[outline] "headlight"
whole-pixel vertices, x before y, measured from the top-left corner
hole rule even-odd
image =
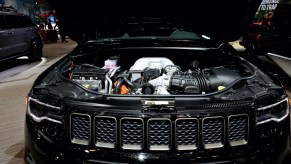
[[[36,99],[29,97],[28,100],[27,111],[34,121],[39,122],[48,121],[57,123],[62,124],[63,117],[61,112],[61,108],[59,107],[48,104],[41,102]]]
[[[289,109],[288,98],[286,98],[274,104],[263,107],[257,109],[256,114],[257,115],[256,120],[257,125],[272,121],[279,122],[286,118],[289,114]]]

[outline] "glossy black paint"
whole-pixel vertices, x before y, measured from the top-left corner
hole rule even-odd
[[[269,160],[262,157],[267,151],[280,153],[280,149],[288,148],[289,144],[285,142],[280,145],[280,142],[287,141],[289,133],[290,123],[290,118],[289,116],[279,123],[272,121],[262,125],[256,125],[256,109],[260,107],[270,105],[278,102],[287,97],[281,86],[280,82],[275,78],[263,73],[253,65],[238,57],[233,49],[226,44],[221,46],[215,42],[210,45],[214,50],[218,46],[229,55],[227,60],[241,64],[244,68],[248,68],[250,77],[243,79],[235,84],[231,85],[224,90],[211,93],[186,95],[137,95],[101,94],[89,90],[66,78],[62,74],[70,63],[68,59],[78,56],[81,50],[86,54],[94,49],[95,44],[80,45],[72,52],[42,73],[35,82],[28,96],[43,103],[55,106],[60,108],[55,112],[49,111],[50,117],[58,119],[61,123],[46,121],[36,122],[27,112],[26,121],[25,151],[26,155],[25,159],[30,158],[41,163],[53,163],[57,162],[62,163],[82,163],[98,161],[121,162],[148,162],[155,161],[172,162],[176,161],[193,162],[237,162]],[[88,141],[88,145],[83,145],[72,143],[71,120],[71,113],[84,114],[91,118],[91,125],[96,115],[107,116],[114,117],[119,124],[120,119],[126,117],[141,118],[145,123],[152,118],[161,118],[170,120],[173,128],[176,118],[193,118],[198,120],[199,124],[199,129],[201,129],[203,120],[210,117],[219,117],[224,119],[225,123],[228,123],[229,116],[245,114],[249,119],[247,137],[247,143],[239,146],[231,146],[227,139],[227,135],[223,135],[223,147],[219,148],[209,149],[204,148],[201,140],[203,133],[199,132],[199,142],[196,150],[190,151],[176,150],[174,142],[174,133],[172,133],[171,145],[169,150],[157,151],[149,150],[146,142],[141,150],[125,150],[120,146],[119,136],[116,144],[116,148],[102,148],[94,145],[93,132],[89,133],[92,138]],[[178,54],[182,52],[186,56],[194,50],[190,48],[181,49],[173,47],[136,47],[132,49],[120,46],[114,50],[120,52],[127,54],[137,54],[141,55],[149,53]],[[142,102],[152,99],[174,102],[174,110],[168,110],[158,107],[154,109],[150,109]],[[104,53],[111,52],[112,44],[104,47],[105,51],[98,51]],[[177,59],[177,62],[184,62],[183,58]],[[207,46],[198,51],[204,52]],[[88,56],[84,58],[80,57],[81,61],[86,60]],[[132,56],[132,58],[137,58],[140,56]],[[39,110],[45,110],[41,106]],[[147,133],[147,127],[143,129]],[[223,129],[228,130],[226,125]],[[93,125],[90,130],[94,130]],[[93,52],[92,56],[97,55]]]
[[[271,163],[282,160],[280,155],[285,155],[286,151],[290,150],[289,145],[289,139],[290,117],[288,117],[280,123],[270,122],[263,125],[254,126],[252,117],[253,115],[253,110],[236,110],[232,113],[244,112],[242,113],[249,113],[251,125],[250,123],[249,141],[247,145],[237,146],[231,147],[226,141],[224,148],[212,149],[205,149],[200,146],[197,150],[189,151],[178,151],[172,148],[168,151],[150,151],[145,148],[142,150],[124,150],[119,147],[112,149],[95,147],[93,143],[91,143],[87,146],[72,144],[70,140],[70,132],[67,128],[62,135],[59,141],[54,140],[53,137],[48,137],[48,134],[40,133],[39,124],[32,120],[30,116],[26,115],[25,138],[25,153],[31,155],[36,163],[95,163],[101,162],[132,163],[155,162],[165,162],[169,163],[182,162],[189,163],[206,162],[217,163],[221,162],[252,163],[266,162]],[[87,113],[93,116],[95,112],[88,110],[81,111],[83,110],[75,105],[75,108],[69,107],[65,110],[65,113],[76,112]],[[116,117],[129,116],[137,116],[137,113],[127,112],[120,113],[118,109],[105,115],[116,115]],[[204,118],[203,114],[198,115],[193,112],[186,112],[198,118]],[[230,110],[226,109],[222,112],[216,113],[213,115],[223,115]],[[182,116],[185,114],[174,114],[169,118],[174,118],[177,116]],[[68,114],[65,120],[65,125],[69,124]],[[152,117],[151,114],[147,114],[143,117],[148,118]],[[154,117],[168,117],[161,114]]]
[[[142,2],[128,4],[124,3],[116,8],[94,1],[72,4],[67,11],[61,10],[67,5],[68,1],[58,1],[50,0],[67,26],[71,37],[79,43],[73,51],[41,74],[36,80],[31,90],[28,94],[29,101],[25,124],[25,159],[27,163],[140,163],[158,162],[163,163],[245,163],[278,162],[280,157],[289,149],[290,117],[287,108],[287,96],[279,80],[273,76],[263,72],[254,65],[240,57],[237,51],[225,41],[237,39],[250,21],[260,2],[255,0],[251,1],[214,2],[210,6],[208,1],[198,2],[194,7],[182,2],[171,4],[169,8],[167,3],[161,7],[147,0],[145,7]],[[120,65],[124,71],[129,70],[135,61],[143,57],[165,57],[171,60],[184,71],[193,69],[188,66],[186,62],[191,61],[199,61],[202,72],[195,70],[193,74],[205,75],[204,82],[207,78],[207,69],[225,67],[233,69],[236,73],[227,74],[231,82],[226,84],[225,88],[220,89],[216,86],[210,91],[189,94],[185,92],[176,92],[170,89],[169,94],[145,95],[135,91],[122,95],[112,91],[110,87],[100,91],[92,90],[73,80],[70,75],[75,70],[74,65],[81,69],[83,64],[90,65],[95,68],[103,66],[104,61],[115,55],[120,55]],[[189,119],[195,124],[195,131],[191,131],[197,142],[189,149],[187,134],[177,128],[180,123],[186,124]],[[138,147],[123,147],[125,142],[129,142],[132,136],[141,137],[143,142]],[[122,120],[137,119],[133,124],[140,125],[133,134],[127,131],[129,125],[124,125]],[[269,115],[263,111],[273,112],[279,117],[285,114],[281,119],[268,119]],[[179,149],[178,137],[184,139],[181,144],[186,150]],[[98,141],[104,139],[110,141],[98,146]],[[168,103],[151,105],[153,100]],[[230,133],[235,131],[236,124],[239,128],[238,135]],[[237,118],[241,119],[231,126],[230,122]],[[134,17],[128,16],[126,11],[132,11]],[[181,33],[179,37],[171,35],[177,31]],[[179,81],[187,79],[182,76],[176,76]],[[121,139],[125,133],[129,136],[125,141]],[[119,71],[117,76],[115,80],[123,74]],[[218,78],[214,82],[225,82]],[[275,106],[273,110],[263,110]],[[236,19],[231,19],[233,15],[237,15]],[[86,17],[92,17],[88,23]],[[183,7],[182,12],[176,9]],[[138,143],[140,139],[132,139]],[[155,15],[157,10],[161,14]],[[231,140],[238,136],[238,140]],[[153,13],[154,17],[147,15]],[[229,7],[231,5],[240,7]],[[187,129],[189,125],[183,126]],[[123,126],[127,126],[124,131]]]

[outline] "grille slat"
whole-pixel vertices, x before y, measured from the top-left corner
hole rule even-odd
[[[116,119],[113,117],[99,116],[94,118],[96,119],[94,120],[95,124],[95,134],[94,132],[95,138],[95,145],[98,147],[115,148],[116,144],[116,134],[117,136]]]
[[[229,141],[231,146],[242,145],[247,143],[248,131],[248,119],[247,115],[238,115],[236,116],[231,116],[229,117],[229,121],[228,125],[229,127]]]
[[[186,118],[176,119],[176,135],[175,133],[176,141],[176,148],[179,150],[192,150],[197,148],[198,138],[198,121],[199,120],[190,118],[188,119]]]
[[[122,118],[120,122],[121,122],[121,147],[124,149],[128,149],[139,150],[143,148],[143,126],[144,128],[143,120],[139,118]]]
[[[156,118],[158,119],[149,119],[148,122],[148,145],[150,150],[169,150],[171,146],[171,120],[167,119],[159,118],[161,119]]]
[[[77,114],[72,114],[71,117],[71,139],[73,143],[81,144],[84,145],[88,145],[90,140],[90,136],[91,130],[90,132],[91,126],[90,116],[89,115]]]
[[[224,142],[224,118],[222,117],[215,117],[211,118],[205,118],[203,121],[203,126],[202,131],[203,131],[202,135],[203,139],[203,144],[206,149],[213,148],[218,148],[223,146]]]

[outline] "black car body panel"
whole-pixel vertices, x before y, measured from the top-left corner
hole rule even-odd
[[[158,18],[149,17],[141,18],[133,17],[126,19],[129,24],[123,23],[125,19],[98,19],[97,24],[93,23],[95,36],[87,35],[92,32],[82,32],[85,36],[75,49],[59,61],[50,67],[37,78],[31,90],[28,94],[25,127],[25,163],[135,163],[152,162],[173,163],[177,162],[194,163],[226,163],[269,162],[277,159],[289,149],[289,138],[290,121],[288,97],[281,85],[280,81],[270,74],[263,72],[252,64],[240,57],[237,51],[226,42],[214,39],[206,33],[200,31],[196,32],[189,23],[187,30],[184,21],[180,24],[174,21],[180,19]],[[234,37],[233,33],[223,39]],[[114,25],[117,29],[111,29],[109,25]],[[266,158],[266,154],[273,154]],[[251,1],[246,4],[255,3]]]

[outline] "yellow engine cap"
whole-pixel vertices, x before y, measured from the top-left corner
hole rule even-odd
[[[90,88],[90,85],[88,84],[83,84],[84,87],[88,89]]]
[[[225,86],[218,86],[218,89],[219,91],[225,88]]]

